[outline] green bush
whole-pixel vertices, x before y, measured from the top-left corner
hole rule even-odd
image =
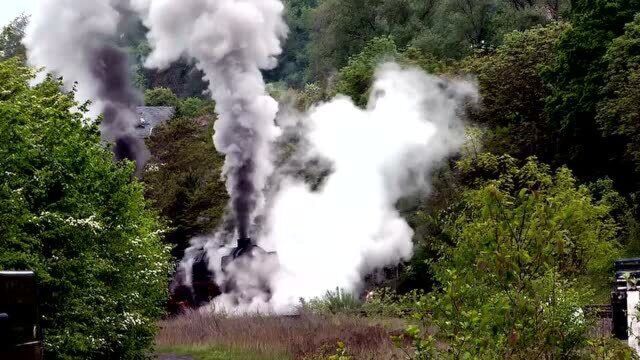
[[[146,205],[141,184],[135,180],[133,163],[114,164],[111,152],[101,145],[97,126],[85,124],[82,114],[71,110],[76,104],[72,95],[59,92],[60,82],[50,79],[31,89],[28,83],[35,75],[16,61],[0,62],[0,185],[0,270],[34,270],[38,279],[47,359],[143,359],[147,356],[153,341],[157,319],[163,314],[170,265],[169,250],[159,239],[163,229],[156,215]]]
[[[506,153],[512,156],[523,159],[529,156],[535,156],[546,161],[553,160],[554,152],[552,130],[549,125],[549,118],[544,110],[546,98],[549,94],[549,90],[544,83],[541,74],[543,68],[550,65],[555,57],[560,36],[571,28],[570,24],[561,22],[521,32],[513,32],[504,37],[503,44],[490,54],[478,53],[464,60],[461,65],[463,72],[476,75],[482,99],[482,106],[475,109],[471,114],[474,121],[487,126],[490,130],[482,134],[485,149],[496,154]]]
[[[145,106],[166,106],[177,107],[179,103],[178,97],[168,88],[161,87],[157,88],[151,89],[145,91]]]
[[[499,158],[489,154],[482,154],[474,159],[467,159],[459,164],[461,173],[473,173],[478,185],[465,191],[460,205],[450,217],[446,229],[454,243],[443,248],[440,260],[435,264],[435,276],[440,288],[417,302],[414,315],[424,326],[438,328],[436,335],[422,335],[421,327],[411,327],[408,332],[419,354],[417,359],[438,358],[448,359],[471,358],[582,358],[590,353],[588,333],[591,323],[581,309],[593,301],[593,289],[609,289],[608,278],[613,261],[621,253],[616,238],[617,228],[610,215],[610,206],[595,201],[587,187],[578,185],[570,171],[563,167],[553,174],[548,167],[531,158],[521,165],[515,160],[506,156]]]
[[[182,117],[188,117],[190,118],[207,115],[213,115],[215,112],[215,103],[209,100],[205,100],[198,98],[191,97],[179,101],[177,106],[177,110],[176,115]]]
[[[388,37],[377,37],[368,42],[362,51],[358,54],[350,58],[348,64],[339,71],[337,83],[335,87],[335,92],[344,95],[351,97],[356,104],[360,106],[364,106],[368,103],[369,89],[372,83],[375,71],[378,65],[385,60],[393,60],[397,55],[397,51],[396,46],[392,38]]]
[[[605,58],[609,66],[605,75],[606,83],[604,90],[605,97],[598,106],[597,122],[607,136],[624,141],[624,157],[634,168],[636,174],[640,173],[640,112],[636,109],[640,108],[640,13],[634,21],[626,25],[624,35],[614,39],[607,51]]]
[[[327,291],[325,295],[321,298],[313,299],[307,302],[301,299],[303,308],[321,314],[339,314],[356,315],[362,313],[362,304],[357,297],[337,287],[335,291]]]
[[[415,305],[421,298],[425,294],[420,290],[413,290],[405,294],[398,294],[390,288],[382,288],[371,291],[367,294],[366,301],[362,304],[363,313],[370,317],[406,318],[412,315]]]
[[[175,245],[174,256],[182,258],[182,251],[189,246],[189,239],[210,231],[218,225],[225,211],[228,198],[224,181],[220,175],[225,159],[216,152],[212,139],[212,118],[194,119],[179,117],[156,128],[147,142],[152,155],[143,177],[145,185],[145,195],[156,209],[165,217],[171,228],[165,233],[167,242]],[[203,124],[200,120],[205,120]]]

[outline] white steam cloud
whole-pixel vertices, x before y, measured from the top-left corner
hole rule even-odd
[[[135,125],[139,122],[136,112],[136,107],[140,101],[140,96],[130,82],[127,55],[115,45],[123,15],[120,11],[125,9],[128,0],[40,0],[27,29],[24,41],[27,51],[29,64],[37,68],[44,67],[46,71],[63,77],[65,87],[70,90],[77,86],[77,98],[82,103],[91,100],[90,115],[94,117],[101,114],[105,116],[101,126],[103,138],[115,142],[114,150],[117,160],[125,158],[136,161],[139,171],[149,157],[143,142],[135,137]],[[40,73],[41,81],[46,74]]]
[[[100,101],[99,91],[92,70],[92,52],[117,34],[120,15],[114,8],[109,0],[88,1],[68,0],[41,0],[36,8],[28,26],[24,42],[28,50],[28,62],[35,67],[46,67],[46,70],[56,73],[64,78],[65,87],[69,90],[74,87],[74,83],[78,82],[78,96],[81,101]],[[100,113],[100,104],[96,104],[98,108],[96,115]],[[44,72],[39,75],[44,76]]]
[[[430,191],[430,173],[449,156],[457,151],[464,141],[464,127],[460,116],[462,105],[477,98],[476,86],[468,82],[443,80],[414,69],[403,69],[393,64],[387,64],[378,71],[368,109],[357,108],[347,97],[338,97],[332,101],[318,106],[296,120],[303,123],[309,145],[298,156],[305,158],[322,157],[332,163],[333,171],[318,191],[312,191],[308,185],[291,177],[281,178],[278,191],[269,207],[267,224],[259,239],[259,245],[267,251],[275,251],[277,255],[259,257],[249,264],[245,263],[224,272],[215,264],[212,268],[221,284],[231,278],[240,278],[242,285],[230,293],[215,299],[211,306],[217,311],[238,312],[288,313],[294,311],[301,298],[309,299],[322,296],[328,291],[338,287],[355,294],[360,291],[364,277],[375,270],[394,265],[411,257],[413,231],[394,207],[403,196]],[[212,239],[207,247],[213,265],[229,250],[219,248],[219,242]],[[261,291],[266,281],[269,292]],[[259,283],[250,282],[260,275]]]
[[[412,255],[412,230],[395,208],[397,201],[416,192],[429,190],[429,175],[446,157],[457,150],[464,140],[464,129],[458,113],[462,101],[475,96],[475,88],[467,82],[446,82],[417,70],[402,70],[396,65],[389,65],[380,68],[367,111],[359,109],[348,98],[340,97],[311,111],[306,120],[310,129],[307,135],[311,145],[308,155],[324,157],[332,162],[334,171],[319,192],[312,192],[307,185],[293,180],[286,181],[276,198],[271,214],[271,226],[261,246],[277,251],[281,269],[272,281],[273,304],[278,311],[297,302],[300,297],[309,298],[321,296],[327,291],[338,287],[351,292],[359,291],[362,279],[376,269],[398,264]]]
[[[348,98],[340,96],[303,114],[278,119],[282,128],[294,124],[304,139],[294,158],[298,164],[318,159],[331,165],[331,171],[317,190],[285,171],[275,172],[271,150],[281,130],[275,124],[279,104],[267,94],[261,71],[275,66],[288,30],[283,20],[283,3],[276,0],[43,0],[28,31],[26,41],[30,63],[62,75],[68,87],[79,81],[79,97],[96,101],[97,110],[104,114],[109,133],[126,138],[133,126],[132,112],[135,94],[129,89],[122,54],[111,45],[122,17],[122,8],[138,13],[149,30],[148,37],[153,50],[145,65],[154,68],[164,68],[184,57],[194,59],[208,81],[219,113],[214,140],[217,150],[226,155],[225,172],[237,235],[242,238],[252,235],[264,252],[253,249],[253,256],[242,256],[225,267],[221,262],[231,252],[225,232],[194,241],[195,247],[187,251],[183,264],[184,273],[189,276],[197,256],[197,246],[206,248],[210,268],[224,293],[210,304],[214,311],[280,313],[294,312],[300,298],[312,299],[338,287],[355,294],[361,290],[364,277],[374,271],[409,259],[412,254],[412,230],[394,206],[402,197],[430,191],[430,175],[441,162],[457,151],[464,141],[464,126],[460,115],[464,104],[477,98],[476,86],[468,82],[442,79],[415,69],[404,69],[394,64],[384,65],[378,70],[367,110],[360,109]],[[262,217],[262,226],[256,225],[258,216]]]

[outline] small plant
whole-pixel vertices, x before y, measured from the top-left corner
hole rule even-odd
[[[601,338],[592,339],[588,341],[589,346],[588,351],[588,355],[584,358],[596,360],[609,360],[626,359],[635,360],[639,359],[638,355],[624,342],[613,338],[603,337]]]
[[[402,335],[391,337],[396,347],[404,352],[408,359],[416,360],[438,359],[438,354],[435,339],[431,336],[422,337],[422,333],[419,327],[415,325],[409,325]],[[413,347],[413,352],[409,352],[406,347],[406,342],[409,341]]]
[[[336,354],[329,357],[328,360],[352,360],[352,358],[348,353],[345,343],[341,341],[339,341],[337,345]]]
[[[348,314],[352,315],[362,313],[362,303],[352,294],[337,287],[335,291],[327,291],[325,295],[321,298],[313,299],[307,302],[302,302],[303,307],[315,313],[336,314]]]
[[[362,305],[365,315],[371,317],[380,317],[403,318],[410,317],[417,301],[424,295],[422,290],[413,290],[405,294],[398,294],[390,288],[382,288],[371,291],[367,295],[366,300]]]

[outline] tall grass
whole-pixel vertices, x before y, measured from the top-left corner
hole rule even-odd
[[[189,314],[162,322],[161,329],[157,338],[158,349],[178,348],[188,346],[219,346],[223,348],[247,351],[258,354],[284,354],[293,359],[308,359],[321,357],[335,353],[336,344],[340,341],[344,342],[350,353],[355,359],[394,359],[397,353],[390,336],[401,334],[403,324],[392,325],[380,323],[370,319],[346,316],[328,316],[306,313],[293,317],[266,317],[260,316],[238,317],[230,317],[194,312]]]
[[[290,360],[291,358],[283,352],[259,353],[247,350],[237,349],[216,345],[181,345],[183,346],[165,347],[158,347],[156,350],[158,354],[168,354],[184,356],[194,360]]]

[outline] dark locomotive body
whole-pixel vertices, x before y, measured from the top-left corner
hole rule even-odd
[[[202,248],[192,252],[193,262],[187,264],[188,270],[181,266],[175,276],[170,288],[169,314],[177,314],[198,308],[209,303],[216,297],[235,290],[235,279],[230,275],[220,286],[216,280],[215,274],[209,267],[211,260],[208,255],[206,249]],[[248,259],[252,259],[256,257],[268,257],[276,254],[267,251],[256,245],[250,238],[238,239],[237,246],[226,255],[220,259],[220,267],[225,274],[234,261],[236,266],[241,266]],[[268,293],[268,288],[265,284],[262,290]]]

